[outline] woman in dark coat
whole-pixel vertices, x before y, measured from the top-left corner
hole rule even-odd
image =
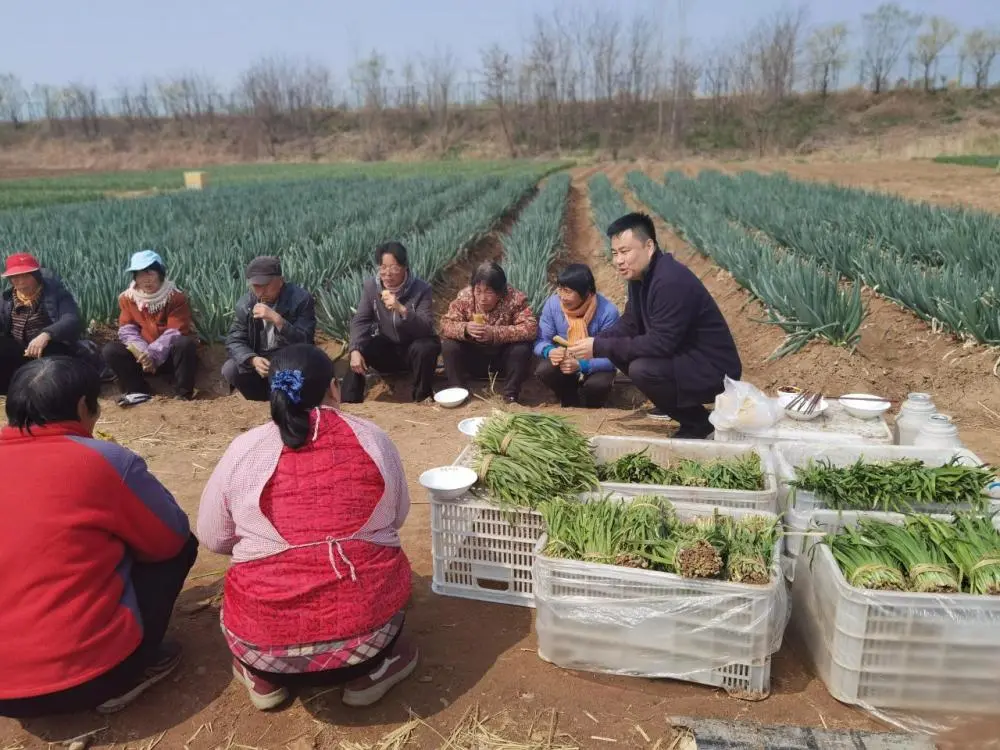
[[[82,327],[79,309],[72,295],[58,276],[47,269],[43,269],[36,258],[27,252],[8,256],[2,278],[9,279],[11,286],[0,297],[0,394],[6,394],[13,374],[24,364],[40,357],[60,355],[78,356],[81,352],[79,341]]]

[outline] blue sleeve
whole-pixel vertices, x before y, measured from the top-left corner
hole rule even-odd
[[[620,316],[617,307],[609,301],[601,311],[598,321],[597,334],[613,326],[618,321]],[[594,358],[589,361],[588,372],[597,372],[601,371],[612,372],[617,369],[610,359],[606,358]]]
[[[551,297],[545,304],[540,317],[538,331],[538,336],[535,343],[534,352],[537,356],[544,357],[543,351],[548,346],[552,344],[552,339],[557,333],[554,311],[556,308]]]

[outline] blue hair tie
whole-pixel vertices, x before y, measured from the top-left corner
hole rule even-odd
[[[275,373],[271,380],[270,388],[271,392],[279,391],[284,393],[292,403],[298,404],[301,400],[301,391],[304,381],[303,375],[301,370],[282,370]]]

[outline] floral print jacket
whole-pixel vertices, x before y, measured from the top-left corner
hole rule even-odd
[[[508,286],[507,292],[492,311],[485,314],[487,330],[486,344],[507,344],[519,342],[533,342],[537,336],[538,323],[524,293]],[[463,341],[474,341],[466,336],[467,324],[473,321],[473,315],[477,312],[472,287],[468,286],[459,292],[441,321],[441,335],[445,338]]]

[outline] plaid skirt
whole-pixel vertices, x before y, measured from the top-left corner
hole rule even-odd
[[[404,619],[404,612],[400,611],[386,624],[371,632],[341,640],[289,646],[262,647],[244,641],[227,629],[224,622],[224,615],[220,616],[221,629],[232,653],[241,662],[259,671],[276,674],[298,674],[327,671],[353,666],[374,658],[389,645],[401,630]]]

